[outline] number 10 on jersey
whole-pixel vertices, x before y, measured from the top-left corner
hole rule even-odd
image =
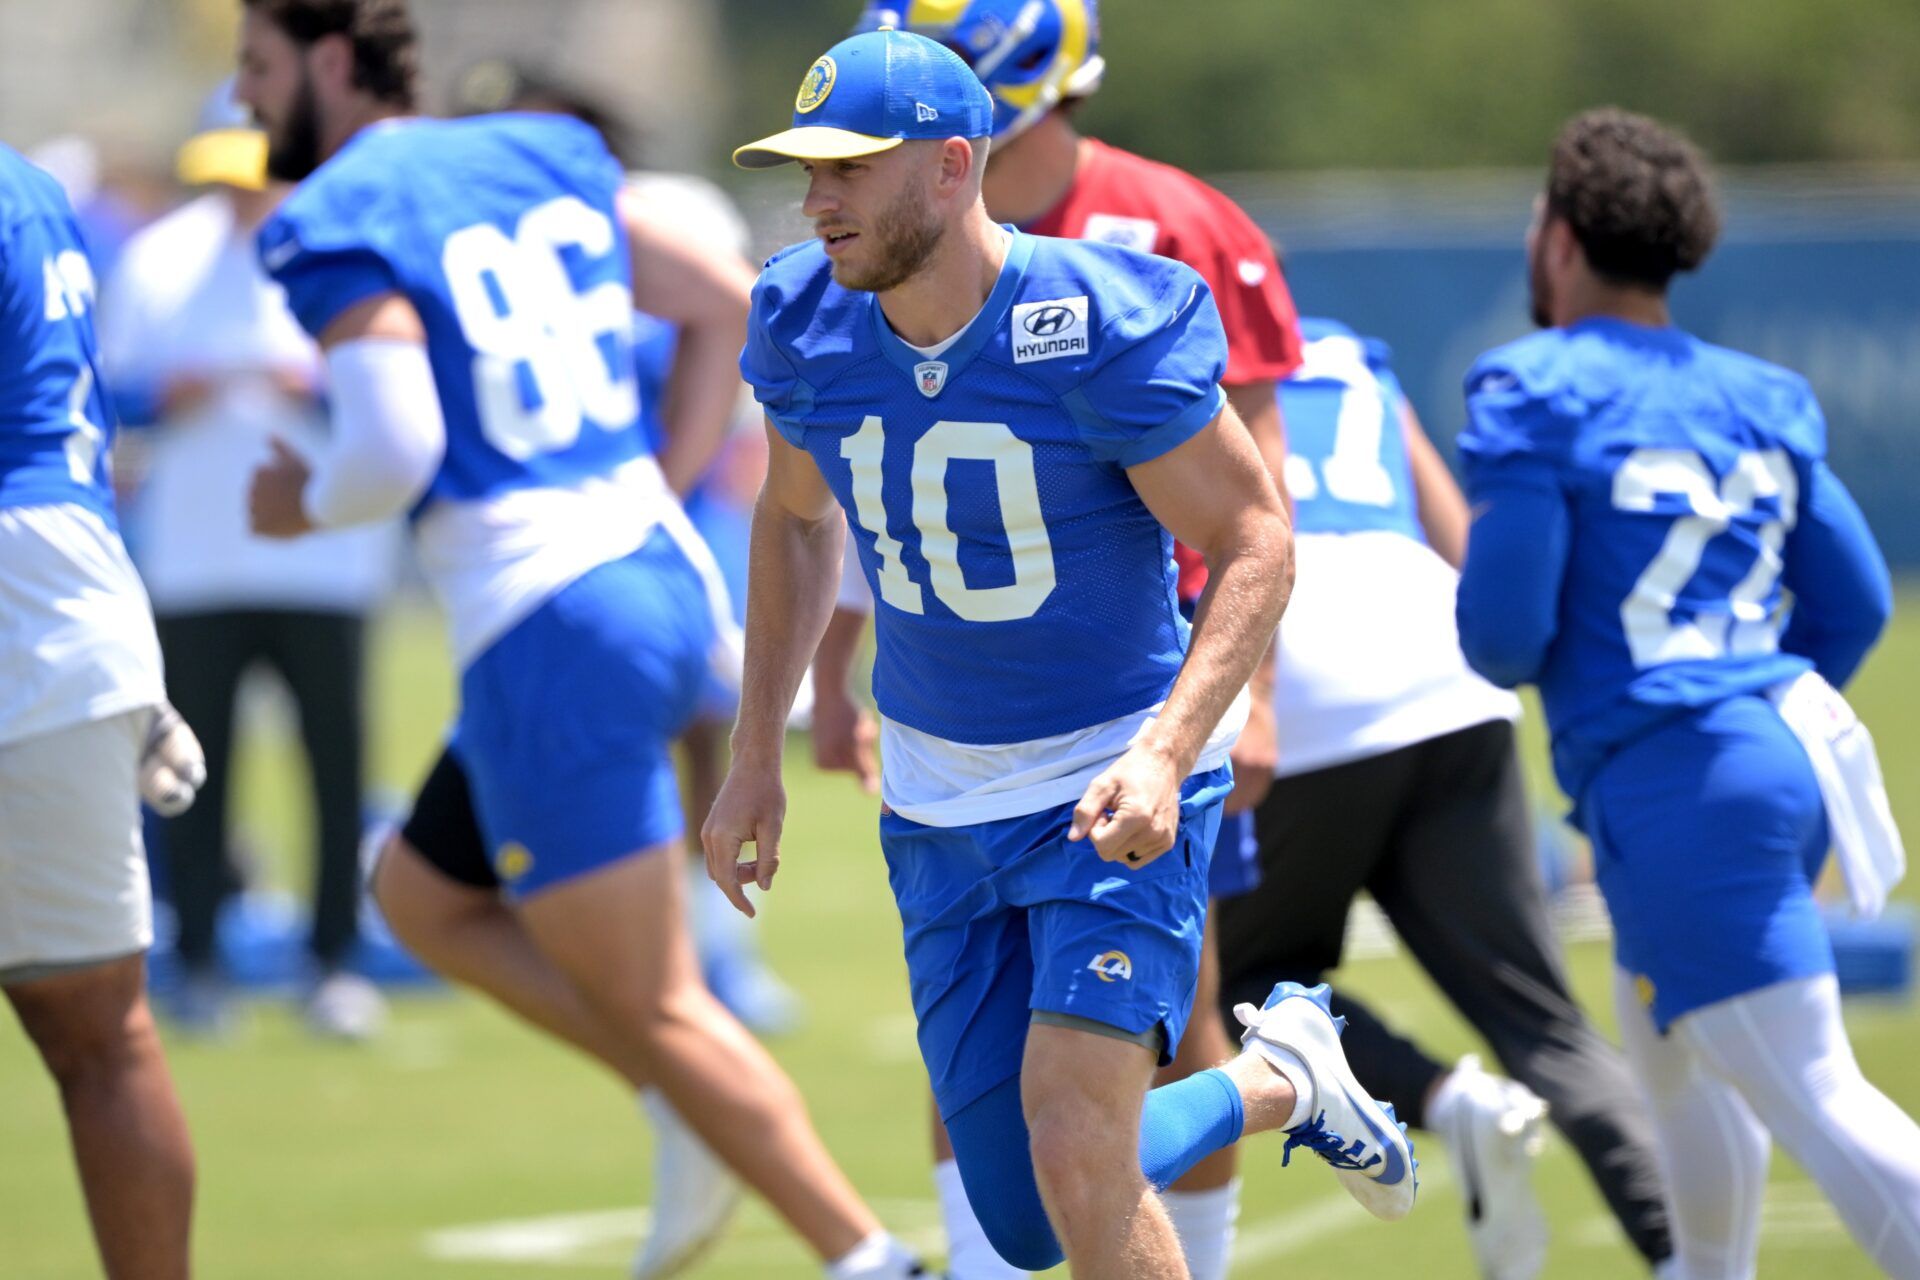
[[[1031,617],[1040,609],[1057,585],[1053,552],[1038,496],[1033,449],[1005,424],[941,420],[914,442],[910,470],[911,516],[935,597],[961,619],[976,622],[1012,621]],[[903,560],[904,544],[890,534],[883,492],[885,433],[880,416],[868,415],[858,431],[842,440],[841,455],[850,463],[855,519],[875,539],[879,599],[902,612],[924,614],[923,586],[912,578]],[[957,459],[990,462],[1013,571],[1013,582],[989,587],[969,586],[959,562],[959,537],[950,526],[947,487],[949,464]]]

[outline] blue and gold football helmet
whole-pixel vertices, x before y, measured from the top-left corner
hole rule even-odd
[[[1006,140],[1019,134],[1065,99],[1088,96],[1098,88],[1105,66],[1098,53],[1098,18],[1095,0],[877,0],[867,6],[854,30],[861,31],[890,26],[929,36],[951,47],[972,67],[994,100],[994,139]]]

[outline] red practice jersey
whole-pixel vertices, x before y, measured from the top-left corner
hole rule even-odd
[[[1298,366],[1302,350],[1297,313],[1267,237],[1240,208],[1220,192],[1183,171],[1110,146],[1095,139],[1083,139],[1074,184],[1053,208],[1023,229],[1036,234],[1101,241],[1178,260],[1199,272],[1213,293],[1228,339],[1228,360],[1224,383],[1229,386],[1281,380]],[[1182,600],[1192,601],[1204,587],[1207,572],[1199,557],[1183,546],[1176,546]]]

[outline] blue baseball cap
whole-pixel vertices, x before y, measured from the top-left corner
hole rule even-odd
[[[993,131],[993,101],[977,76],[956,53],[929,37],[885,28],[856,35],[838,43],[812,64],[801,83],[790,128],[734,150],[733,163],[747,169],[771,168],[795,160],[821,161],[852,158],[892,149],[905,141],[988,137]]]

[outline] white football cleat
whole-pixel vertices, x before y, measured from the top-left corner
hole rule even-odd
[[[1404,1125],[1398,1122],[1391,1105],[1376,1102],[1354,1078],[1339,1041],[1345,1022],[1330,1015],[1330,988],[1324,983],[1310,989],[1293,982],[1282,982],[1259,1010],[1244,1002],[1235,1008],[1235,1016],[1248,1028],[1241,1040],[1247,1051],[1258,1052],[1261,1043],[1292,1052],[1305,1064],[1314,1085],[1313,1114],[1290,1130],[1282,1161],[1288,1164],[1293,1148],[1305,1147],[1333,1167],[1339,1180],[1361,1205],[1380,1219],[1398,1220],[1412,1211],[1417,1187],[1417,1163]]]
[[[651,1228],[633,1262],[630,1273],[634,1280],[663,1280],[686,1269],[720,1239],[741,1199],[738,1181],[682,1119],[658,1090],[650,1087],[641,1091],[641,1102],[653,1125],[655,1137],[654,1182]]]
[[[1471,1244],[1484,1280],[1533,1280],[1544,1270],[1548,1237],[1547,1223],[1531,1182],[1532,1165],[1543,1146],[1547,1103],[1516,1081],[1496,1077],[1483,1070],[1476,1056],[1467,1056],[1454,1068],[1444,1088],[1456,1093],[1432,1126],[1447,1144],[1459,1173]]]

